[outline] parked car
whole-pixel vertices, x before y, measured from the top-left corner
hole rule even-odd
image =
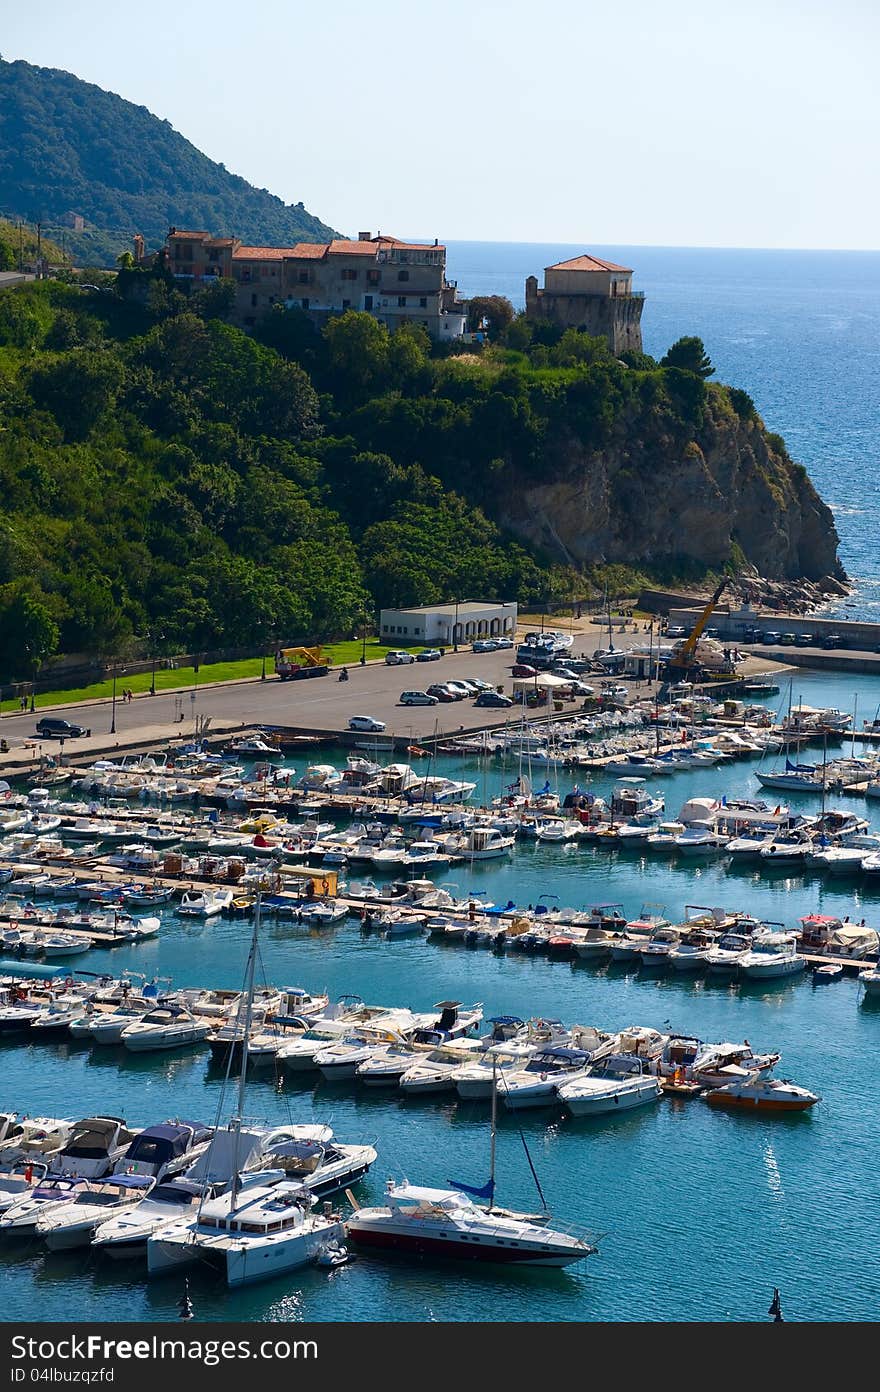
[[[462,697],[465,697],[479,694],[479,688],[472,683],[469,679],[456,679],[447,681],[446,685],[454,692],[460,692]]]
[[[416,661],[421,662],[439,660],[441,656],[441,650],[432,648],[426,648],[416,654]]]
[[[813,635],[801,633],[797,635],[797,645],[802,647],[811,645],[813,641]]]
[[[716,627],[710,627],[705,630],[705,636],[709,638],[718,639],[720,636],[720,629]]]
[[[532,665],[521,663],[517,663],[512,668],[512,675],[516,678],[522,678],[533,677],[537,675],[537,670]]]
[[[583,696],[593,696],[597,693],[594,687],[578,679],[571,683],[570,690],[574,695]]]
[[[793,633],[785,633],[780,636],[780,643],[784,645],[796,645],[797,641],[797,635]]]
[[[763,633],[762,640],[763,645],[777,645],[780,643],[781,637],[780,633],[773,631]]]
[[[351,731],[362,731],[379,733],[386,731],[386,723],[370,716],[358,715],[350,718],[348,722],[348,729]]]
[[[427,688],[427,694],[442,702],[452,702],[459,699],[463,699],[463,695],[453,692],[447,684],[443,683],[435,683]]]
[[[433,705],[438,704],[438,698],[423,691],[406,691],[402,692],[398,703],[405,706],[424,705]]]
[[[495,651],[499,644],[493,639],[478,639],[472,643],[472,651],[477,652],[488,652]]]
[[[396,665],[407,664],[415,662],[415,656],[411,653],[404,650],[393,650],[386,653],[385,660],[386,665]]]
[[[840,635],[832,633],[823,637],[821,642],[821,646],[826,649],[841,648],[845,646],[844,641]]]
[[[509,637],[499,637],[494,640],[495,647],[498,649],[509,649],[514,646],[513,639]]]
[[[481,707],[504,708],[511,707],[514,703],[512,699],[496,691],[488,690],[480,692],[474,702],[474,707]]]
[[[472,678],[467,679],[469,685],[476,688],[478,692],[490,690],[494,690],[495,688],[493,684],[481,678]]]
[[[61,718],[44,717],[38,721],[35,728],[37,735],[47,738],[76,738],[86,736],[86,728]]]
[[[560,677],[565,680],[578,681],[578,674],[567,666],[560,665],[551,667],[551,675]]]
[[[684,627],[679,625],[674,625],[667,628],[665,636],[669,638],[681,638],[686,636],[686,631]]]

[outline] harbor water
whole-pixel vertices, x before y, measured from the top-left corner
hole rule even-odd
[[[426,1009],[442,999],[483,1002],[485,1015],[543,1016],[614,1030],[638,1023],[783,1053],[777,1072],[822,1095],[810,1114],[726,1114],[695,1099],[670,1099],[628,1114],[576,1121],[559,1108],[498,1117],[498,1202],[531,1210],[537,1205],[523,1137],[555,1218],[582,1222],[598,1237],[599,1253],[578,1267],[556,1273],[365,1257],[339,1270],[310,1269],[233,1293],[211,1271],[195,1269],[189,1281],[197,1320],[764,1320],[773,1288],[780,1287],[787,1320],[872,1320],[880,1310],[880,1258],[874,1236],[880,1132],[875,1074],[880,1017],[852,976],[815,989],[808,974],[793,981],[749,985],[468,949],[422,938],[395,940],[362,933],[354,918],[317,931],[269,917],[262,929],[260,975],[267,981]],[[616,901],[630,918],[649,902],[677,920],[689,904],[737,908],[791,926],[816,908],[880,927],[880,886],[797,871],[728,870],[724,861],[688,865],[664,856],[524,842],[506,860],[451,868],[432,877],[503,903],[586,906]],[[489,1108],[448,1094],[420,1099],[260,1069],[249,1077],[246,1109],[251,1120],[327,1122],[342,1141],[373,1142],[380,1159],[356,1191],[361,1202],[379,1200],[387,1176],[443,1187],[451,1180],[485,1183],[489,1159]],[[204,1047],[140,1056],[71,1040],[36,1045],[25,1036],[0,1042],[5,1108],[60,1115],[114,1114],[140,1125],[175,1117],[214,1121],[223,1078]],[[6,1320],[176,1320],[181,1278],[147,1280],[142,1263],[111,1263],[82,1252],[48,1254],[37,1243],[0,1244],[0,1304]],[[87,970],[131,970],[170,977],[175,985],[241,986],[250,929],[247,919],[183,919],[171,907],[158,938],[77,959]],[[652,781],[673,816],[688,796],[759,795],[755,759]],[[880,680],[796,674],[793,700],[853,709],[870,718],[880,700]],[[519,758],[447,758],[436,770],[476,781],[475,800],[486,801],[518,777]],[[532,783],[571,788],[576,775],[533,764]],[[829,805],[858,809],[880,830],[880,805],[831,795]],[[614,775],[578,773],[579,786],[607,793]],[[818,812],[817,798],[791,795],[792,805]]]

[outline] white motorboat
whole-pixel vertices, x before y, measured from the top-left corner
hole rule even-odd
[[[184,891],[177,909],[178,914],[186,916],[211,917],[221,913],[231,907],[234,896],[232,889],[219,889],[189,890]]]
[[[89,1182],[67,1201],[47,1205],[36,1217],[34,1227],[35,1235],[44,1240],[50,1251],[68,1250],[90,1244],[97,1227],[105,1220],[139,1203],[155,1185],[155,1180],[149,1176],[136,1174],[117,1174],[102,1180]]]
[[[156,1005],[156,998],[145,998],[135,995],[113,1008],[94,1012],[86,1016],[77,1024],[87,1024],[87,1032],[96,1043],[103,1045],[111,1045],[120,1043],[124,1029],[144,1018]]]
[[[5,1213],[11,1206],[30,1193],[44,1181],[49,1168],[47,1163],[26,1159],[22,1159],[10,1164],[8,1168],[0,1168],[0,1214]]]
[[[279,1045],[276,1056],[285,1068],[293,1072],[315,1071],[317,1067],[315,1060],[316,1055],[338,1041],[353,1029],[351,1023],[342,1021],[319,1021],[311,1028],[294,1038],[285,1041]]]
[[[10,1205],[0,1219],[0,1238],[35,1236],[37,1220],[47,1206],[66,1204],[89,1184],[88,1179],[48,1175],[42,1183],[26,1192],[15,1202]]]
[[[718,941],[719,934],[710,930],[699,928],[689,929],[678,943],[670,950],[668,960],[674,971],[685,972],[699,971],[706,966],[706,952]]]
[[[48,1004],[32,1022],[30,1032],[32,1038],[43,1038],[52,1035],[69,1033],[71,1023],[85,1017],[88,1005],[86,998],[74,995],[63,996]]]
[[[704,958],[706,967],[709,972],[734,972],[738,970],[740,962],[752,946],[752,940],[750,936],[733,932],[729,932],[722,935],[715,944],[706,950]]]
[[[49,1161],[56,1156],[71,1137],[75,1123],[70,1119],[37,1116],[21,1118],[4,1127],[5,1133],[0,1149],[0,1164],[6,1167],[20,1160]]]
[[[736,861],[742,861],[757,858],[764,847],[771,845],[775,832],[775,828],[765,829],[759,826],[744,829],[729,841],[726,848],[727,853]]]
[[[657,1102],[663,1093],[660,1082],[643,1059],[627,1054],[612,1054],[589,1070],[586,1075],[562,1085],[558,1090],[558,1095],[574,1116],[588,1116],[623,1111]]]
[[[814,848],[813,839],[804,828],[794,828],[780,833],[759,850],[759,854],[762,865],[768,865],[778,863],[785,865],[803,863]]]
[[[179,1002],[170,999],[156,1005],[137,1020],[123,1028],[119,1041],[132,1052],[143,1052],[176,1048],[204,1041],[211,1028],[211,1022],[208,1018],[196,1016]]]
[[[880,997],[880,967],[875,966],[859,973],[859,981],[863,985],[866,997],[873,998]]]
[[[170,901],[174,893],[174,888],[170,886],[164,887],[160,885],[154,886],[143,886],[133,889],[123,891],[122,901],[126,908],[137,907],[157,907]]]
[[[404,1094],[411,1096],[455,1090],[455,1073],[465,1063],[471,1061],[485,1051],[485,1042],[478,1039],[460,1038],[442,1044],[432,1049],[408,1068],[399,1078],[399,1087]]]
[[[729,1082],[769,1073],[780,1060],[780,1054],[776,1052],[758,1054],[747,1041],[737,1044],[729,1042],[701,1045],[695,1056],[688,1076],[694,1081],[707,1088],[716,1088],[724,1086]]]
[[[474,826],[470,831],[439,836],[435,838],[445,851],[454,857],[470,860],[484,860],[498,858],[509,854],[515,844],[515,836],[505,834],[493,827]]]
[[[646,942],[641,946],[640,953],[641,962],[643,966],[659,970],[669,964],[671,952],[679,945],[681,937],[681,930],[672,926],[661,926],[654,930]]]
[[[335,1140],[331,1127],[305,1124],[278,1128],[267,1135],[263,1144],[268,1167],[282,1169],[287,1180],[295,1180],[305,1186],[314,1197],[323,1198],[336,1193],[363,1178],[377,1159],[377,1151],[370,1145],[343,1143]]]
[[[646,848],[652,850],[664,850],[675,849],[678,840],[686,830],[685,824],[678,821],[668,821],[658,823],[655,828],[650,831],[644,842]]]
[[[115,1259],[128,1259],[146,1256],[147,1239],[153,1231],[181,1219],[192,1217],[202,1197],[204,1187],[184,1177],[157,1184],[140,1202],[123,1209],[99,1224],[91,1238],[91,1248]]]
[[[751,947],[739,960],[738,968],[741,975],[751,980],[762,980],[788,978],[803,972],[807,966],[806,959],[797,952],[797,935],[792,933],[770,933],[753,937]]]
[[[562,1045],[552,1045],[537,1052],[523,1068],[500,1073],[496,1086],[505,1107],[514,1110],[553,1105],[557,1100],[557,1087],[585,1074],[597,1051]]]
[[[397,1029],[365,1026],[351,1031],[313,1054],[313,1065],[326,1080],[335,1082],[356,1077],[358,1066],[390,1044],[407,1042],[405,1036]]]
[[[673,842],[675,850],[682,855],[689,857],[707,857],[720,854],[725,851],[730,838],[716,829],[714,823],[707,821],[695,821],[688,824],[685,829]]]
[[[452,1081],[460,1098],[470,1101],[482,1101],[491,1100],[493,1089],[499,1076],[521,1070],[533,1056],[539,1046],[524,1039],[520,1043],[513,1041],[494,1045],[472,1060],[462,1064],[452,1073]]]
[[[213,1131],[202,1123],[172,1120],[148,1127],[138,1132],[114,1167],[114,1173],[147,1176],[161,1181],[175,1176],[190,1168],[196,1159],[207,1150]]]
[[[69,1138],[52,1160],[51,1171],[60,1175],[91,1179],[103,1178],[112,1172],[116,1163],[125,1153],[135,1135],[121,1118],[108,1116],[86,1117],[74,1125]]]
[[[597,1250],[583,1238],[553,1229],[524,1215],[512,1214],[505,1210],[479,1207],[467,1194],[455,1189],[436,1189],[388,1181],[382,1206],[359,1207],[344,1225],[352,1244],[367,1251],[397,1251],[421,1256],[435,1256],[514,1265],[564,1267],[584,1259]]]

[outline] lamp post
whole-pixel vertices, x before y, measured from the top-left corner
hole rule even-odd
[[[364,608],[362,619],[362,652],[359,665],[364,666],[366,663],[366,647],[368,614]]]
[[[455,604],[455,611],[453,633],[453,651],[458,652],[458,633],[459,625],[458,621],[459,607],[459,601],[456,595]]]
[[[116,734],[116,729],[115,713],[116,705],[116,688],[118,669],[116,662],[114,661],[112,669],[112,708],[110,734]]]
[[[163,633],[153,633],[148,633],[151,650],[151,660],[152,664],[151,677],[150,695],[156,695],[156,690],[155,679],[156,675],[157,651],[157,643],[163,641],[164,637]]]

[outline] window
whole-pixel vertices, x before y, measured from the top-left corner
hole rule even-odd
[[[427,296],[422,296],[419,301],[420,307],[424,309],[427,308]]]
[[[300,271],[298,274],[298,284],[307,284],[309,280],[309,273],[306,271]]]
[[[341,272],[341,280],[354,281],[357,279],[357,270],[352,268],[353,269],[343,269]]]
[[[212,262],[217,262],[219,259],[219,253],[215,250],[209,251],[209,260]]]
[[[255,322],[254,316],[245,316],[244,320],[245,326],[253,326]]]
[[[303,298],[301,301],[301,307],[304,311],[309,309],[310,301],[308,298]]]
[[[373,306],[373,296],[369,294],[364,296],[364,310],[372,310]]]
[[[409,280],[409,274],[408,270],[400,270],[398,273],[398,280],[402,282]]]
[[[251,306],[254,307],[258,304],[258,297],[256,293],[251,293]]]
[[[398,307],[405,307],[407,303],[406,296],[398,296]]]
[[[345,310],[349,309],[351,307],[351,303],[350,299],[342,299],[342,309]]]
[[[368,269],[367,274],[367,279],[368,283],[374,285],[379,283],[380,277],[380,273],[378,269]]]

